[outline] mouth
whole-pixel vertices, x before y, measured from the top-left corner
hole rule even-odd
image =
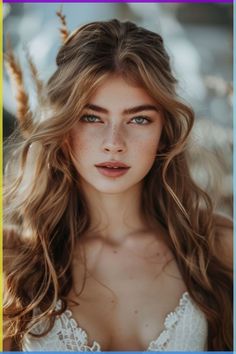
[[[128,172],[128,171],[130,168],[131,167],[121,162],[115,161],[108,161],[110,162],[105,162],[100,164],[96,164],[95,166],[101,174],[110,177],[118,177],[123,175]]]

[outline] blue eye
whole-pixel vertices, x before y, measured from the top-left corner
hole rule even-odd
[[[101,122],[101,119],[98,117],[94,115],[84,115],[80,118],[80,122],[81,121],[89,123],[94,123]]]
[[[135,117],[131,119],[132,124],[133,122],[139,125],[145,125],[150,123],[150,119],[146,118],[148,117],[141,116],[137,116],[139,117]]]

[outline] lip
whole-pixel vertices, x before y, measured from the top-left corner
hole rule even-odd
[[[131,167],[122,162],[118,161],[105,161],[107,162],[103,162],[95,165],[97,167],[104,167],[119,168],[119,167],[122,168],[127,168]]]
[[[118,177],[123,175],[127,173],[130,167],[122,162],[118,161],[109,161],[101,163],[95,165],[99,172],[101,174],[108,177]]]

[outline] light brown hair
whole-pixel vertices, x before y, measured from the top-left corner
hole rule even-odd
[[[67,306],[66,297],[72,285],[71,265],[73,249],[76,240],[89,228],[90,218],[79,182],[79,177],[72,161],[69,139],[70,131],[92,94],[110,74],[120,74],[128,81],[142,86],[164,110],[164,123],[160,149],[156,160],[144,181],[143,196],[143,209],[153,226],[158,221],[165,227],[169,246],[173,252],[189,293],[206,316],[209,328],[208,350],[232,350],[232,273],[215,254],[217,235],[217,229],[213,214],[212,204],[207,194],[194,183],[191,177],[186,158],[186,150],[188,139],[194,120],[194,115],[191,109],[179,99],[176,93],[176,81],[171,70],[169,57],[164,47],[161,36],[130,22],[111,21],[95,22],[83,26],[67,37],[56,58],[57,69],[39,95],[39,102],[44,102],[34,113],[27,111],[28,118],[32,124],[29,131],[28,125],[21,125],[21,129],[29,133],[24,135],[24,139],[15,147],[14,154],[8,163],[5,175],[5,202],[4,206],[5,222],[5,301],[4,305],[5,333],[6,337],[15,337],[20,344],[22,337],[41,318],[50,318],[50,324],[47,330],[52,328],[55,318],[55,306],[58,298],[63,299],[61,313]],[[35,316],[35,308],[40,308],[42,314]]]

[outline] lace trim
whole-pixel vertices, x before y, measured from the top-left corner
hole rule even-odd
[[[164,351],[166,348],[171,338],[171,333],[174,329],[183,315],[185,311],[186,307],[190,300],[190,296],[189,296],[188,292],[185,292],[181,297],[178,305],[175,310],[171,312],[167,315],[165,319],[164,324],[165,329],[161,332],[157,339],[152,341],[149,345],[147,351]]]
[[[64,323],[65,324],[67,323],[72,330],[74,339],[76,344],[76,347],[79,347],[80,351],[81,351],[96,352],[94,351],[100,352],[101,348],[99,344],[95,341],[93,341],[92,346],[88,346],[88,335],[86,331],[81,328],[73,317],[73,315],[71,311],[67,309],[66,311],[59,316],[58,316]],[[71,337],[67,338],[63,335],[63,332],[59,332],[61,333],[58,333],[59,339],[61,339],[65,341],[65,346],[66,344],[67,349],[71,350],[73,349],[71,345]],[[57,310],[61,309],[61,300],[58,300],[58,301],[55,308]]]
[[[146,351],[165,351],[166,348],[171,338],[171,334],[174,329],[183,315],[185,311],[187,305],[190,301],[190,297],[188,292],[184,292],[179,301],[179,305],[171,312],[166,316],[164,323],[164,330],[160,334],[157,339],[151,341]],[[59,316],[63,321],[65,323],[69,322],[69,325],[73,332],[74,339],[79,347],[80,351],[94,351],[101,352],[101,348],[99,344],[94,340],[92,346],[88,346],[88,335],[84,329],[80,328],[73,316],[71,311],[67,309],[63,314]],[[71,338],[69,338],[68,344],[65,335],[64,337],[61,331],[58,335],[59,335],[59,339],[65,340],[65,344],[69,349],[73,349],[70,344]],[[61,300],[58,300],[56,307],[57,310],[61,308]]]

